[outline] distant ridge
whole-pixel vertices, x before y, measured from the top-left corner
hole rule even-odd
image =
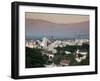
[[[52,36],[54,36],[56,40],[58,37],[58,39],[62,39],[67,38],[65,39],[70,38],[70,39],[77,38],[81,38],[82,37],[81,34],[84,35],[84,38],[89,38],[89,21],[79,22],[81,23],[67,24],[59,24],[43,20],[37,19],[26,19],[25,22],[25,31],[26,39],[38,39],[44,37],[42,36],[46,36],[50,38]]]

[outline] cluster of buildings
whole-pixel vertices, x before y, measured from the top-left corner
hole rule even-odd
[[[59,47],[57,46],[61,47],[65,47],[67,45],[73,46],[74,45],[80,45],[80,46],[84,43],[89,43],[89,40],[87,39],[82,39],[68,40],[56,40],[52,41],[54,40],[49,40],[49,39],[45,37],[41,40],[26,40],[25,42],[25,46],[31,48],[38,48],[42,49],[40,48],[48,49],[46,48],[50,49],[55,47]]]
[[[80,46],[84,43],[89,43],[89,40],[87,39],[82,39],[68,40],[56,40],[52,41],[45,37],[41,40],[26,40],[25,43],[26,47],[33,48],[41,48],[41,47],[45,49],[45,48],[52,47],[59,47],[57,46],[61,47],[65,47],[67,45],[80,45]]]
[[[46,54],[49,58],[52,57],[53,58],[55,53],[57,53],[57,50],[54,48],[59,47],[65,47],[67,45],[71,46],[75,45],[79,45],[80,46],[84,43],[89,43],[89,40],[87,39],[82,39],[68,40],[49,40],[49,39],[45,37],[41,40],[34,40],[36,41],[32,40],[26,40],[25,42],[25,46],[31,48],[36,48],[45,50],[41,52],[43,53],[41,54]],[[78,62],[80,62],[84,59],[86,59],[87,52],[86,51],[82,52],[79,50],[76,51],[76,56],[75,60]],[[60,63],[63,65],[63,64],[68,65],[69,63],[69,61],[64,60]],[[63,51],[67,54],[71,54],[71,52],[66,50],[67,51]],[[78,57],[80,56],[77,54],[82,54],[82,57]]]

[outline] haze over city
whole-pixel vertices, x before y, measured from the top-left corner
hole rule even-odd
[[[84,39],[83,38],[89,39],[89,16],[87,15],[82,15],[66,14],[53,14],[47,13],[49,14],[45,13],[38,13],[26,12],[25,15],[25,33],[26,39],[40,39],[44,37],[46,37],[50,39],[52,36],[55,39],[67,39],[80,38]]]
[[[57,67],[72,66],[89,65],[89,16],[87,15],[83,15],[65,14],[58,14],[42,13],[38,13],[26,12],[25,15],[25,39],[26,63],[26,68],[33,68],[42,67],[46,68],[51,67]]]

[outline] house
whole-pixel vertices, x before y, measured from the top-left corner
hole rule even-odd
[[[60,61],[60,65],[65,66],[69,65],[70,61],[71,60],[64,59]]]
[[[71,52],[67,51],[64,52],[67,54],[71,54]]]
[[[82,61],[82,59],[80,58],[75,58],[75,59],[78,63]]]
[[[75,60],[78,62],[80,62],[85,59],[86,59],[87,52],[81,50],[77,50],[76,52],[76,56]]]
[[[88,53],[86,52],[81,50],[77,50],[76,53],[79,54],[86,55]]]

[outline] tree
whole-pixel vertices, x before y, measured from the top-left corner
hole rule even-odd
[[[53,59],[53,62],[57,65],[59,65],[62,58],[62,55],[58,55],[56,54]]]
[[[77,50],[77,46],[76,45],[72,46],[67,45],[63,48],[66,52],[66,50],[71,52],[75,52]]]
[[[65,54],[65,52],[66,50],[72,52],[73,52],[77,49],[76,48],[75,46],[71,46],[67,45],[66,47],[58,47],[54,49],[57,49],[57,53],[55,55],[53,59],[53,62],[57,65],[59,65],[61,60],[66,59],[66,60],[70,60],[71,61],[70,65],[72,65],[73,62],[74,64],[73,60],[74,62],[74,58],[72,54],[68,55]]]
[[[34,49],[28,48],[26,46],[26,68],[30,68],[39,67],[44,67],[44,62],[41,51],[39,50],[41,49],[37,49],[33,48]]]
[[[54,56],[53,61],[56,65],[60,65],[60,61],[66,57],[65,55],[66,55],[62,49],[64,48],[59,49],[61,48],[60,47],[56,48],[59,50],[57,52]]]
[[[89,54],[87,54],[86,57],[87,58],[83,60],[77,65],[89,65]]]
[[[69,61],[70,59],[70,61],[69,65],[72,66],[77,64],[75,63],[77,63],[75,59],[75,55],[74,54],[70,54],[66,56]]]
[[[45,64],[47,64],[49,57],[45,54],[41,57],[43,57],[43,60]]]

